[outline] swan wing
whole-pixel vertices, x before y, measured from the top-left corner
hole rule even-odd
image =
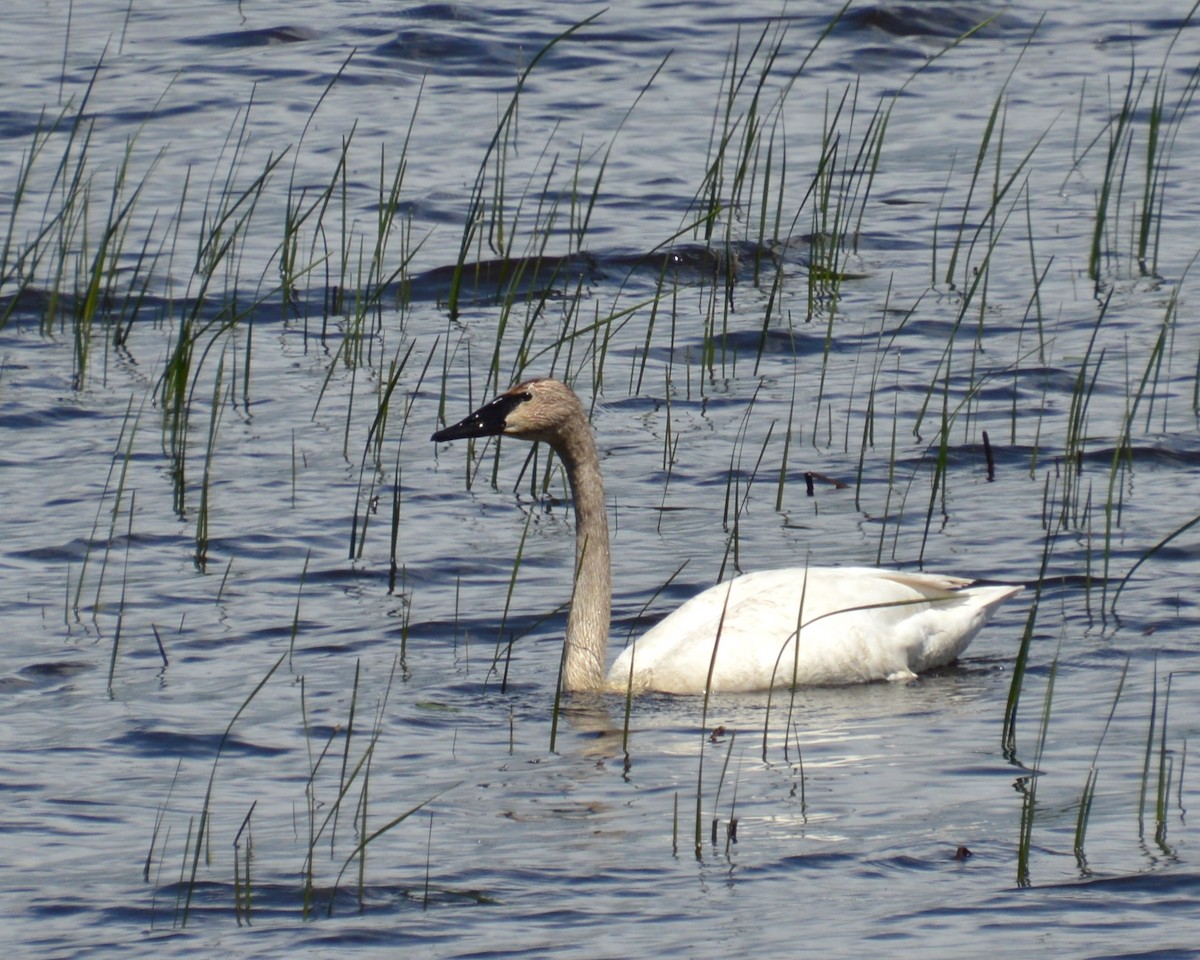
[[[838,684],[906,678],[956,659],[999,604],[1021,588],[973,586],[971,580],[955,577],[864,568],[799,568],[755,572],[709,588],[685,603],[620,654],[609,675],[609,687],[622,692],[632,680],[634,691],[651,690],[678,693],[702,693],[706,687],[711,665],[713,690],[744,691],[797,684]]]

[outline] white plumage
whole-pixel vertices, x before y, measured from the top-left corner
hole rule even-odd
[[[712,663],[712,690],[729,692],[759,690],[774,686],[841,684],[879,680],[902,680],[957,659],[999,604],[1020,588],[972,586],[962,578],[849,567],[843,568],[789,568],[753,572],[705,590],[683,604],[621,653],[608,676],[608,688],[624,690],[633,665],[633,689],[680,693],[703,693]]]

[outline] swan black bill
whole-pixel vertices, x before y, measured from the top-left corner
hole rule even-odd
[[[461,421],[434,433],[430,439],[434,442],[440,442],[498,435],[504,432],[508,415],[514,407],[524,401],[524,396],[507,393],[497,397]]]

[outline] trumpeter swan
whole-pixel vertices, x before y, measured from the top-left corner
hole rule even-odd
[[[798,567],[750,573],[711,587],[683,604],[621,653],[606,676],[604,666],[610,622],[611,588],[609,532],[599,460],[584,407],[568,386],[554,379],[537,379],[516,385],[460,422],[432,434],[433,442],[498,435],[549,443],[565,467],[576,511],[576,564],[574,588],[565,637],[564,687],[576,691],[703,693],[711,680],[711,691],[749,691],[796,684],[843,684],[886,679],[902,680],[957,659],[1001,602],[1021,590],[1019,586],[975,586],[966,578],[863,568]]]

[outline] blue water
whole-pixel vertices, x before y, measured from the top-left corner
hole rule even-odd
[[[1188,814],[1197,796],[1187,744],[1196,738],[1195,473],[1198,336],[1189,323],[1200,145],[1188,92],[1200,53],[1185,3],[1145,12],[1114,3],[1009,6],[971,38],[940,52],[994,10],[975,4],[854,5],[818,44],[833,12],[824,4],[449,5],[189,3],[108,1],[64,7],[16,2],[0,32],[0,204],[7,243],[0,289],[0,614],[6,627],[0,673],[7,732],[0,744],[0,902],[14,956],[420,955],[449,957],[825,955],[952,957],[1039,950],[1063,957],[1193,956],[1200,933]],[[802,563],[916,566],[1027,584],[954,667],[914,683],[743,697],[638,699],[623,744],[623,703],[579,699],[551,721],[574,536],[561,478],[521,449],[437,449],[426,438],[516,376],[566,375],[592,406],[614,529],[614,644],[698,589],[736,571]],[[733,143],[746,134],[751,98],[773,48],[756,112],[762,144],[738,194],[731,150],[710,235],[698,220],[733,76],[747,78],[728,113]],[[856,234],[839,252],[840,286],[820,281],[813,181],[824,149]],[[1145,263],[1135,253],[1153,89],[1165,81],[1160,227]],[[73,324],[116,185],[129,210],[90,340]],[[491,263],[505,250],[527,267],[514,299],[494,265],[470,272],[452,317],[450,282],[482,163],[484,216],[505,226],[476,234],[465,259]],[[1108,149],[1132,70],[1140,95],[1093,277],[1088,263]],[[182,461],[172,461],[171,409],[159,382],[182,335],[199,327]],[[384,292],[356,323],[351,292],[368,285],[381,205],[404,157],[396,217],[381,257]],[[1013,758],[1000,745],[1015,658],[1032,602],[1039,602]],[[519,76],[548,39],[596,12],[530,72],[506,148],[484,157]],[[889,109],[878,166],[865,193],[863,138]],[[1082,850],[1075,851],[1078,802],[1093,767],[1097,785]],[[289,291],[279,288],[289,217],[298,225]],[[206,281],[204,238],[233,239]],[[1022,809],[1037,784],[1027,858],[1021,854]],[[208,548],[196,562],[207,469]],[[74,182],[76,221],[54,225]],[[19,172],[61,112],[25,182]],[[386,423],[372,427],[395,369]],[[972,173],[997,104],[986,158]]]

